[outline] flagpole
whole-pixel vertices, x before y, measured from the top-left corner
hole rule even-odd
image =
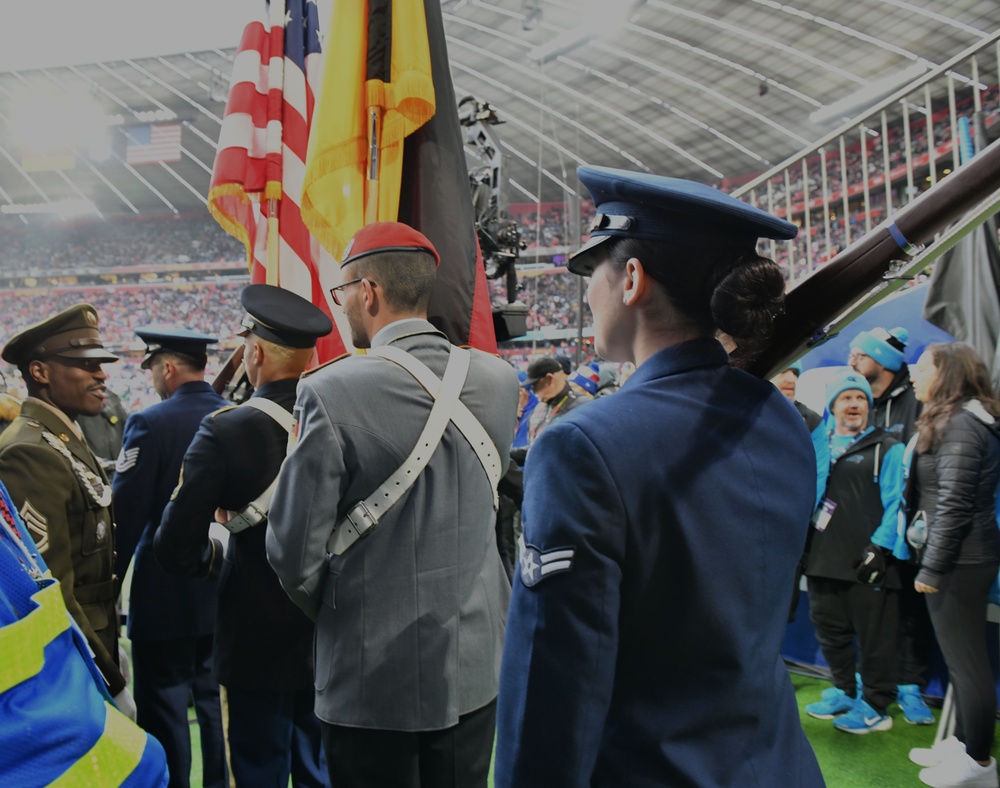
[[[370,224],[379,220],[379,171],[380,167],[379,156],[379,151],[381,132],[381,108],[376,106],[368,106],[369,119],[368,135],[369,139],[366,194],[365,209],[365,224]]]
[[[266,283],[275,286],[280,285],[280,245],[278,204],[282,189],[283,175],[281,162],[283,158],[283,134],[282,111],[284,84],[284,28],[286,12],[285,0],[270,0],[270,29],[273,42],[277,44],[271,51],[268,66],[268,78],[269,82],[268,105],[267,148],[269,156],[276,156],[279,170],[273,174],[274,180],[267,183],[268,202],[267,221]]]
[[[267,223],[268,227],[266,257],[266,284],[280,287],[279,264],[279,233],[278,200],[271,197],[268,201],[268,210]]]

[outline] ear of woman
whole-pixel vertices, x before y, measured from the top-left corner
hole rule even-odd
[[[647,292],[649,285],[649,278],[639,258],[632,257],[626,263],[624,270],[624,283],[623,304],[628,305],[636,304]]]

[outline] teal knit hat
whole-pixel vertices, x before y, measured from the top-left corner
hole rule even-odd
[[[902,366],[905,360],[904,353],[909,336],[907,328],[897,327],[888,331],[880,326],[869,331],[862,331],[852,342],[850,348],[859,350],[890,371],[897,372]]]
[[[867,398],[870,409],[873,405],[873,397],[869,383],[864,377],[852,371],[847,371],[836,375],[828,384],[826,388],[827,411],[833,412],[833,404],[839,395],[845,391],[856,389],[861,390]]]

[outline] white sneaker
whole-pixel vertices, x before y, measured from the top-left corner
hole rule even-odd
[[[937,743],[932,748],[912,748],[909,753],[909,759],[918,766],[929,767],[938,765],[953,755],[966,755],[965,745],[954,736],[950,736]]]
[[[936,766],[923,769],[919,774],[920,781],[933,788],[998,788],[998,778],[996,760],[992,757],[988,766],[983,766],[966,754],[962,758],[946,760]]]

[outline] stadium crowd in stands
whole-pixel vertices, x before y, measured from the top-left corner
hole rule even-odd
[[[182,215],[178,217],[77,222],[22,226],[5,223],[0,227],[0,278],[3,282],[1,340],[37,319],[41,311],[50,312],[84,300],[94,304],[103,320],[102,330],[109,344],[124,355],[122,363],[109,366],[110,384],[122,397],[129,412],[156,399],[138,366],[135,327],[154,322],[176,323],[221,338],[209,358],[209,378],[239,341],[233,335],[239,319],[238,292],[247,282],[243,246],[207,215]],[[510,204],[507,215],[517,223],[526,248],[521,256],[517,299],[527,306],[527,340],[506,343],[500,353],[521,370],[540,353],[563,353],[584,363],[595,359],[586,328],[593,323],[588,304],[582,303],[584,340],[577,357],[577,327],[581,309],[578,280],[566,272],[564,261],[574,235],[586,240],[594,213],[593,202],[584,199],[580,206],[578,234],[563,203]],[[840,216],[841,202],[832,200],[829,232],[822,210],[814,210],[794,243],[761,250],[772,255],[793,282],[828,261],[863,234],[866,220],[873,226],[884,218],[887,197],[883,186],[872,187],[866,207],[853,197],[849,217]],[[951,126],[949,113],[939,108],[932,125],[940,175],[951,162]],[[868,177],[875,180],[885,168],[882,133],[867,138]],[[779,206],[787,204],[783,176],[755,190],[757,204]],[[888,129],[890,171],[905,164],[904,132],[900,122]],[[910,126],[911,159],[929,151],[924,116],[913,116]],[[860,142],[846,148],[847,183],[852,187],[863,180]],[[988,128],[1000,121],[1000,102],[996,85],[983,94],[983,115]],[[841,188],[842,175],[839,150],[827,152],[827,188],[832,194]],[[820,154],[807,159],[808,193],[813,200],[823,187]],[[490,280],[490,294],[495,302],[508,300],[504,281]],[[893,206],[903,199],[904,174],[893,172]],[[0,368],[12,393],[17,394],[21,379],[5,364]],[[802,176],[789,182],[792,205],[804,199]],[[734,191],[745,178],[716,184],[722,191]],[[971,97],[958,101],[958,113],[970,111]],[[797,222],[804,225],[800,204]],[[929,185],[919,177],[918,189]]]
[[[68,271],[134,265],[166,265],[189,262],[229,261],[242,259],[245,253],[241,243],[221,230],[218,224],[207,214],[202,216],[103,222],[82,221],[65,226],[51,226],[41,233],[28,228],[2,232],[3,253],[0,257],[0,269],[5,274],[12,272],[42,276],[54,271]]]

